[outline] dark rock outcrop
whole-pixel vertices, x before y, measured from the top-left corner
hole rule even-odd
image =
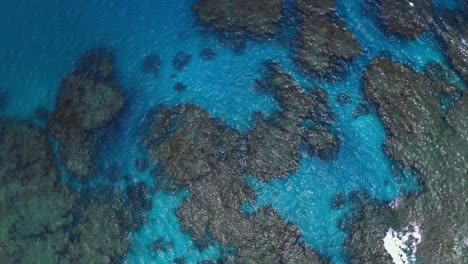
[[[285,177],[298,170],[299,165],[299,148],[306,138],[308,131],[303,127],[303,123],[307,120],[314,122],[316,124],[333,122],[333,115],[327,104],[326,94],[322,90],[318,89],[312,93],[305,92],[302,88],[295,84],[291,77],[274,64],[270,64],[265,67],[263,80],[256,84],[262,92],[270,93],[280,104],[281,110],[270,118],[264,120],[260,120],[253,130],[247,134],[247,164],[246,169],[247,173],[264,181],[268,181],[274,178]],[[333,149],[339,145],[335,137],[329,138],[321,136],[330,131],[325,124],[322,131],[325,133],[318,133],[322,138],[316,140],[316,142],[321,141],[322,146],[314,145],[308,145],[312,148],[316,147]],[[322,154],[322,150],[314,149],[316,150]]]
[[[84,207],[79,206],[78,194],[70,190],[60,182],[58,172],[53,163],[53,155],[51,147],[45,133],[39,129],[31,125],[6,121],[0,121],[0,216],[0,228],[0,263],[114,263],[127,254],[129,242],[126,232],[128,222],[122,220],[128,214],[128,210],[117,204],[94,203]]]
[[[7,108],[9,101],[8,94],[6,89],[2,87],[0,87],[0,111],[5,110]]]
[[[219,30],[229,32],[240,32],[249,33],[257,35],[266,35],[276,33],[278,24],[282,17],[282,0],[258,0],[254,1],[246,0],[200,0],[192,6],[193,12],[197,15],[202,23],[210,25]]]
[[[192,57],[191,55],[181,51],[175,55],[173,59],[172,64],[175,69],[180,72],[184,71],[188,66],[190,63],[192,59]]]
[[[182,83],[178,82],[174,85],[174,91],[179,92],[177,93],[183,92],[187,90],[187,86]]]
[[[419,37],[422,33],[430,28],[432,23],[432,0],[403,0],[399,1],[387,0],[379,0],[380,2],[381,16],[388,30],[401,36],[412,39]]]
[[[58,182],[58,173],[52,162],[53,156],[52,151],[44,132],[30,125],[4,121],[0,121],[0,216],[0,224],[1,228],[0,239],[0,262],[5,263],[19,262],[28,263],[40,262],[59,263],[60,253],[66,249],[67,234],[61,230],[72,224],[73,218],[71,214],[72,205],[75,199],[69,192],[67,188]]]
[[[217,53],[211,49],[209,48],[204,48],[200,53],[201,58],[205,61],[209,61],[213,60],[217,57]]]
[[[365,74],[365,91],[368,98],[377,105],[378,111],[388,132],[385,144],[387,152],[392,159],[418,172],[424,185],[424,190],[399,202],[393,210],[396,226],[420,225],[422,240],[415,255],[420,263],[462,263],[468,257],[468,247],[465,242],[466,238],[468,211],[468,198],[466,177],[468,173],[468,143],[466,129],[468,109],[466,95],[462,97],[447,114],[440,108],[440,93],[450,92],[456,89],[441,82],[433,81],[422,75],[416,73],[404,66],[385,59],[376,59],[367,70]],[[369,247],[374,247],[373,241],[362,242],[355,254],[356,259]],[[363,229],[374,230],[373,224],[365,225],[361,223]],[[379,230],[384,232],[390,225],[385,225]]]
[[[207,112],[195,106],[185,105],[172,110],[177,124],[175,130],[168,135],[161,138],[158,144],[150,145],[149,154],[156,161],[161,164],[167,177],[180,184],[187,184],[191,195],[180,207],[177,214],[183,229],[189,233],[198,247],[205,247],[209,242],[208,235],[226,247],[234,246],[237,250],[237,259],[242,263],[279,263],[282,258],[292,259],[299,258],[313,263],[318,258],[312,253],[294,244],[299,234],[298,230],[285,224],[272,209],[266,209],[252,216],[245,216],[241,211],[242,205],[254,198],[254,193],[244,184],[241,164],[242,152],[242,135],[235,131],[220,125],[212,125],[218,123]],[[159,130],[166,125],[157,125],[155,134],[163,135]],[[166,118],[158,119],[165,123]]]
[[[346,29],[345,25],[340,22],[334,22],[329,18],[335,11],[335,0],[322,1],[316,0],[299,0],[297,4],[299,10],[302,15],[302,27],[300,35],[301,48],[298,51],[297,58],[299,62],[308,73],[315,74],[321,76],[333,72],[341,71],[345,62],[361,54],[361,48],[350,31]]]
[[[162,64],[162,60],[159,55],[158,55],[154,53],[149,53],[151,54],[146,55],[142,63],[141,69],[142,73],[147,74],[149,74],[158,75],[160,71]]]
[[[322,159],[330,159],[334,158],[339,150],[340,146],[340,139],[333,132],[326,128],[322,127],[317,127],[307,131],[304,137],[307,148],[312,154]]]
[[[389,206],[381,202],[359,193],[353,193],[350,198],[352,202],[353,213],[343,220],[341,228],[351,234],[344,243],[344,250],[350,258],[352,264],[370,263],[393,264],[392,259],[384,247],[383,240],[389,228],[393,228],[398,229],[396,218],[395,214]]]
[[[114,81],[114,70],[113,59],[108,57],[108,53],[100,54],[92,51],[93,57],[87,53],[80,60],[80,66],[73,72],[68,75],[63,79],[57,101],[56,109],[51,116],[48,125],[49,129],[58,141],[60,145],[60,152],[64,160],[65,166],[68,172],[84,180],[91,178],[92,170],[92,161],[91,144],[88,139],[89,135],[95,130],[108,124],[118,113],[122,109],[124,102],[124,98],[119,87]]]
[[[468,21],[462,20],[454,14],[445,14],[445,16],[436,16],[434,24],[437,32],[441,38],[445,45],[446,50],[446,54],[450,63],[453,67],[460,75],[463,81],[468,85]]]
[[[131,220],[127,211],[118,206],[107,204],[92,204],[81,212],[79,218],[79,223],[72,228],[72,234],[78,238],[77,240],[71,240],[66,258],[66,263],[115,263],[121,261],[128,251],[130,242],[129,237],[125,232]]]

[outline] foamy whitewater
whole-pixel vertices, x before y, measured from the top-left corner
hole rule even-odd
[[[391,256],[395,264],[406,264],[415,263],[416,260],[415,255],[417,249],[417,245],[421,242],[422,238],[419,225],[412,223],[403,229],[403,231],[397,231],[390,228],[387,232],[385,237],[383,240],[384,246],[387,251]]]

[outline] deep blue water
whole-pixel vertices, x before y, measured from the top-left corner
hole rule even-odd
[[[433,62],[446,64],[445,58],[434,36],[429,31],[416,41],[401,40],[385,31],[375,23],[376,18],[368,13],[360,0],[338,0],[338,13],[363,47],[364,53],[350,64],[342,81],[332,82],[309,78],[296,70],[289,51],[281,40],[249,40],[243,54],[235,54],[230,48],[220,45],[217,32],[202,31],[190,9],[191,0],[170,1],[162,0],[111,0],[63,1],[16,0],[3,2],[0,11],[0,111],[2,117],[24,120],[34,120],[37,108],[53,110],[61,78],[72,69],[76,58],[85,50],[103,45],[112,47],[117,53],[120,80],[127,96],[126,109],[117,121],[103,132],[106,136],[97,149],[100,174],[90,185],[106,185],[111,183],[105,176],[110,167],[118,168],[121,175],[131,175],[132,181],[154,182],[150,173],[140,173],[134,168],[135,158],[145,158],[145,154],[137,143],[139,123],[151,108],[161,103],[171,105],[187,102],[199,105],[231,126],[244,131],[252,127],[252,117],[255,112],[272,113],[278,106],[270,97],[256,94],[251,87],[260,76],[259,67],[265,60],[272,59],[277,61],[305,88],[315,84],[325,89],[337,118],[334,129],[342,140],[342,147],[336,160],[330,162],[303,156],[300,170],[289,178],[265,184],[247,179],[259,195],[251,210],[272,204],[286,221],[296,224],[303,232],[305,243],[337,263],[344,263],[341,246],[346,235],[337,228],[338,221],[351,212],[348,204],[343,210],[332,211],[330,207],[333,196],[339,193],[348,194],[355,191],[366,191],[373,197],[389,202],[404,194],[419,188],[416,177],[408,172],[405,178],[397,178],[392,174],[391,165],[383,150],[385,131],[378,117],[373,114],[353,118],[353,109],[364,101],[362,89],[362,73],[373,58],[384,54],[421,72],[426,64]],[[148,224],[132,236],[132,247],[125,263],[170,263],[174,258],[182,256],[190,263],[219,256],[220,247],[214,246],[200,253],[195,249],[188,235],[181,232],[175,213],[178,206],[188,193],[183,192],[176,194],[156,193]],[[151,51],[161,56],[163,62],[160,75],[156,77],[141,75],[141,61]],[[192,62],[184,72],[178,73],[171,67],[172,59],[179,50],[192,55]],[[156,254],[147,248],[157,237],[174,246],[165,253]],[[198,54],[207,46],[218,53],[216,60],[205,62]],[[434,0],[434,4],[440,8],[457,9],[457,1]],[[341,93],[345,93],[352,98],[352,103],[340,107],[335,98]],[[172,89],[176,82],[181,82],[188,87],[184,93],[177,93]],[[80,189],[80,184],[64,176],[65,181]],[[124,189],[127,183],[117,179],[116,185]]]

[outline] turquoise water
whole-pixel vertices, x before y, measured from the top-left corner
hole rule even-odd
[[[302,157],[300,170],[286,179],[264,184],[248,178],[247,180],[259,195],[253,210],[272,204],[286,221],[296,224],[303,232],[304,242],[336,263],[345,262],[341,247],[346,235],[337,228],[338,221],[350,213],[349,204],[340,210],[331,210],[330,205],[334,195],[365,191],[373,197],[389,202],[400,196],[419,188],[416,177],[409,172],[404,178],[393,175],[391,162],[384,153],[383,146],[385,131],[377,115],[371,114],[354,118],[353,109],[364,101],[362,89],[362,73],[373,58],[382,55],[389,56],[394,60],[407,64],[417,71],[422,71],[426,64],[434,62],[446,64],[446,60],[433,34],[428,32],[416,41],[404,41],[384,31],[359,0],[338,0],[338,13],[363,47],[364,53],[351,63],[342,79],[334,82],[310,78],[297,71],[283,39],[248,40],[243,54],[236,54],[230,48],[220,45],[217,32],[201,31],[189,7],[193,1],[108,0],[60,1],[17,0],[3,2],[0,11],[0,87],[7,99],[0,111],[2,117],[24,120],[36,120],[35,113],[38,108],[53,110],[61,78],[73,68],[74,60],[85,50],[103,45],[112,47],[117,53],[120,80],[127,98],[126,109],[119,119],[103,132],[105,140],[97,147],[99,174],[90,185],[114,185],[124,188],[129,183],[119,179],[112,181],[106,177],[108,168],[118,168],[121,175],[129,175],[132,182],[144,181],[153,184],[154,179],[148,172],[140,173],[134,167],[135,159],[147,157],[137,143],[139,123],[149,110],[159,104],[174,105],[187,102],[199,105],[234,128],[245,131],[252,127],[252,117],[255,112],[272,113],[278,106],[270,97],[256,94],[251,88],[255,80],[260,78],[259,66],[266,60],[276,60],[305,88],[315,85],[324,88],[337,118],[334,127],[343,144],[336,160],[329,162],[306,156]],[[222,250],[217,244],[199,253],[188,236],[181,231],[175,213],[178,206],[188,193],[183,191],[177,194],[157,193],[152,197],[154,206],[150,213],[148,224],[132,235],[132,247],[125,263],[169,263],[178,257],[185,257],[188,263],[217,258]],[[161,56],[163,63],[159,77],[141,75],[141,61],[151,51]],[[179,50],[192,55],[192,61],[185,71],[178,73],[172,67],[172,59]],[[149,244],[160,238],[166,244],[171,244],[166,251],[157,253],[149,249]],[[207,46],[219,54],[215,60],[206,62],[198,54]],[[458,8],[457,1],[434,0],[435,5],[450,9]],[[352,98],[352,103],[342,106],[336,103],[336,97],[343,92]],[[184,93],[176,93],[172,88],[178,81],[188,86]],[[69,183],[78,188],[85,187],[64,176]]]

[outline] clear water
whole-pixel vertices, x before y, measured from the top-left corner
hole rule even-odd
[[[326,162],[307,156],[302,157],[300,170],[289,178],[264,184],[248,178],[248,183],[259,193],[258,200],[250,207],[255,209],[272,204],[284,219],[297,225],[302,231],[306,243],[336,263],[345,263],[341,245],[347,235],[337,228],[337,222],[350,212],[349,206],[333,212],[330,207],[333,196],[339,193],[347,194],[362,190],[379,199],[389,201],[418,188],[416,177],[410,174],[399,180],[392,174],[391,165],[383,150],[385,131],[377,116],[367,115],[354,119],[352,112],[363,100],[361,74],[374,57],[384,54],[419,71],[429,62],[447,63],[434,37],[429,32],[416,41],[403,41],[383,31],[374,21],[361,0],[338,0],[338,13],[364,49],[364,54],[351,63],[343,80],[331,83],[306,77],[296,70],[288,49],[279,40],[259,41],[248,41],[245,52],[239,55],[219,44],[215,32],[201,32],[195,18],[188,7],[194,1],[144,0],[137,1],[119,0],[56,1],[16,0],[2,2],[0,10],[0,89],[7,97],[0,109],[1,117],[24,120],[34,120],[37,108],[53,109],[61,78],[73,68],[74,61],[84,50],[104,45],[114,48],[118,57],[119,75],[127,97],[126,109],[120,118],[107,130],[105,140],[98,146],[100,174],[91,185],[110,184],[105,172],[110,167],[117,167],[123,175],[130,175],[133,181],[154,182],[153,177],[147,173],[138,173],[134,167],[135,159],[146,155],[138,145],[138,125],[146,113],[157,104],[173,105],[185,102],[199,105],[231,126],[243,131],[251,129],[253,112],[272,113],[278,106],[270,97],[256,94],[251,87],[255,79],[260,78],[259,67],[266,59],[278,60],[303,88],[318,84],[327,91],[333,109],[338,118],[334,128],[342,140],[342,147],[335,161]],[[181,231],[175,213],[178,206],[188,193],[182,192],[176,195],[158,193],[153,196],[154,205],[148,224],[132,235],[132,247],[125,263],[170,263],[177,257],[184,256],[189,264],[205,259],[216,259],[220,252],[219,246],[213,246],[201,252],[196,250],[188,235]],[[143,76],[140,71],[142,59],[150,52],[155,52],[162,57],[163,65],[159,77]],[[192,55],[192,62],[184,72],[176,73],[171,64],[173,56],[181,50]],[[158,238],[173,245],[172,249],[158,255],[147,247]],[[205,63],[199,56],[200,51],[208,46],[218,53],[217,59]],[[337,105],[335,98],[341,93],[345,93],[352,98],[352,103],[344,106]],[[449,9],[457,9],[457,1],[434,0],[435,5]],[[172,87],[179,81],[188,87],[185,93],[176,93]],[[79,188],[79,184],[68,178],[69,183]],[[116,185],[125,188],[124,181],[117,181]]]

